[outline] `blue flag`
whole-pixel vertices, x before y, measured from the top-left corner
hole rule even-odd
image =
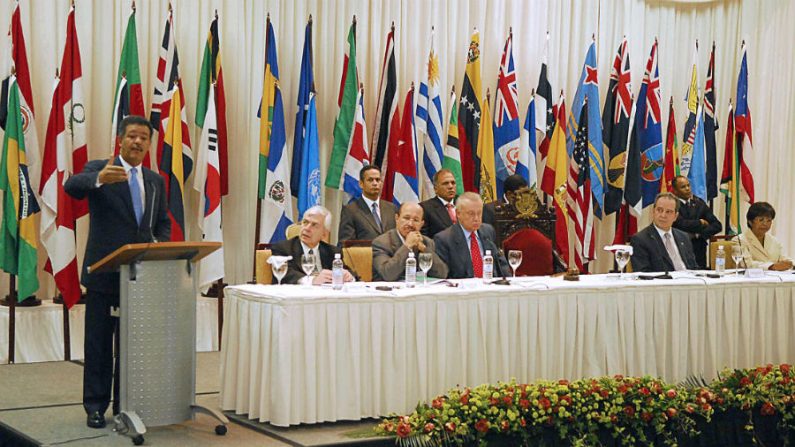
[[[691,190],[694,195],[705,201],[707,200],[706,181],[706,155],[703,108],[699,106],[696,118],[696,129],[690,169],[688,172],[688,179],[691,185]]]
[[[661,122],[661,110],[660,106],[661,100],[659,74],[657,58],[657,44],[656,40],[652,47],[636,104],[635,125],[637,129],[637,135],[640,152],[640,159],[642,204],[643,208],[654,203],[654,199],[660,191],[660,181],[664,167]]]
[[[311,207],[320,204],[320,192],[321,178],[319,164],[319,144],[317,122],[316,99],[314,93],[310,93],[308,108],[306,115],[306,134],[303,139],[303,145],[301,149],[302,155],[299,177],[298,194],[298,214],[300,220],[303,216],[304,212]]]
[[[307,126],[308,119],[307,117],[311,94],[314,90],[314,82],[312,58],[312,23],[311,21],[306,25],[305,36],[299,80],[299,86],[297,102],[297,109],[294,134],[293,153],[291,172],[291,190],[293,195],[300,198],[300,194],[302,185],[306,187],[305,179],[301,176],[302,170],[303,158],[307,155],[303,152],[305,149],[304,139],[307,138],[309,130]],[[299,218],[304,214],[299,204]]]
[[[526,117],[522,132],[522,139],[516,167],[516,174],[521,175],[527,182],[531,188],[537,188],[537,172],[536,163],[537,147],[535,101],[535,94],[533,94],[528,105]]]

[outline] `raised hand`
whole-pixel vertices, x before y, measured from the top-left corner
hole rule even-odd
[[[98,182],[101,184],[109,184],[128,181],[128,176],[123,167],[114,165],[114,157],[110,157],[107,163],[99,173],[98,176]]]

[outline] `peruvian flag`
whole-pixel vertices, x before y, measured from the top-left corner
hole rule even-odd
[[[67,17],[67,35],[60,72],[60,80],[56,80],[48,123],[42,166],[41,185],[39,192],[41,199],[41,222],[40,239],[48,254],[45,270],[53,274],[57,286],[63,297],[65,305],[69,308],[79,300],[81,293],[78,274],[75,241],[75,220],[88,212],[86,200],[75,200],[64,192],[63,185],[71,174],[82,171],[87,159],[85,128],[85,117],[81,84],[82,73],[78,40],[75,24],[74,6]]]

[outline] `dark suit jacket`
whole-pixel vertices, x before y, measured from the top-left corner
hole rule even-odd
[[[448,265],[448,278],[473,278],[474,274],[470,252],[461,225],[457,224],[449,227],[435,236],[434,240],[437,254]],[[500,255],[495,242],[496,237],[494,228],[488,224],[482,224],[478,232],[484,255],[486,250],[490,250],[495,260],[493,277],[506,276],[510,274],[510,268],[504,257]]]
[[[651,224],[633,236],[630,241],[633,248],[633,254],[631,258],[632,269],[636,272],[667,272],[674,271],[674,265],[655,226]],[[688,270],[697,268],[689,236],[680,230],[672,227],[672,233],[682,259]]]
[[[348,240],[372,240],[387,231],[396,228],[395,218],[396,212],[395,206],[390,202],[379,200],[379,208],[383,229],[377,227],[372,211],[361,197],[360,197],[343,207],[340,217],[340,222],[338,236],[338,246],[342,246],[343,241]]]
[[[682,230],[690,235],[697,264],[701,268],[706,268],[706,254],[707,244],[711,236],[719,233],[722,229],[722,224],[714,215],[707,204],[700,198],[693,196],[691,200],[685,204],[680,204],[678,219],[673,223],[673,227]],[[700,219],[705,219],[708,223],[707,227],[702,226]]]
[[[281,284],[297,284],[300,279],[306,276],[301,265],[301,258],[304,253],[299,236],[294,238],[276,243],[271,248],[273,255],[284,256],[292,256],[292,260],[288,261],[288,270]],[[334,254],[339,252],[335,247],[321,240],[319,244],[321,264],[321,268],[331,270],[334,258]],[[272,283],[277,285],[277,279],[273,277]]]
[[[432,198],[421,202],[420,205],[423,209],[423,214],[424,224],[421,233],[425,236],[432,238],[438,233],[452,225],[453,223],[445,207],[436,195]]]
[[[375,239],[372,244],[373,256],[373,281],[398,281],[405,279],[405,263],[409,253],[408,249],[401,240],[397,230],[393,229]],[[433,240],[423,235],[423,242],[426,247],[426,252],[430,252],[433,256],[432,266],[427,276],[442,279],[447,278],[448,268],[444,261],[436,254]],[[417,260],[417,271],[420,271],[418,253],[414,252]]]
[[[485,204],[484,204],[483,208],[482,217],[482,222],[490,225],[495,227],[496,219],[496,207],[497,201]]]
[[[95,187],[99,173],[107,163],[107,159],[88,162],[81,173],[72,176],[65,182],[64,189],[69,195],[77,199],[88,198],[90,218],[89,234],[85,253],[81,283],[88,289],[104,293],[119,294],[119,272],[89,273],[86,268],[125,244],[150,242],[153,238],[159,241],[168,241],[170,237],[170,220],[167,214],[167,201],[164,181],[161,176],[146,168],[142,168],[145,190],[145,205],[140,227],[135,218],[129,186],[127,182],[108,184]],[[118,157],[114,160],[114,165],[122,166]]]

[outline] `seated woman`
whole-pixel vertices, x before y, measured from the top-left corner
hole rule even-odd
[[[782,253],[782,244],[774,237],[768,233],[775,217],[775,209],[767,202],[756,202],[750,206],[746,215],[747,225],[751,231],[742,233],[738,238],[743,254],[743,260],[748,268],[758,268],[781,271],[792,269],[793,261]]]

